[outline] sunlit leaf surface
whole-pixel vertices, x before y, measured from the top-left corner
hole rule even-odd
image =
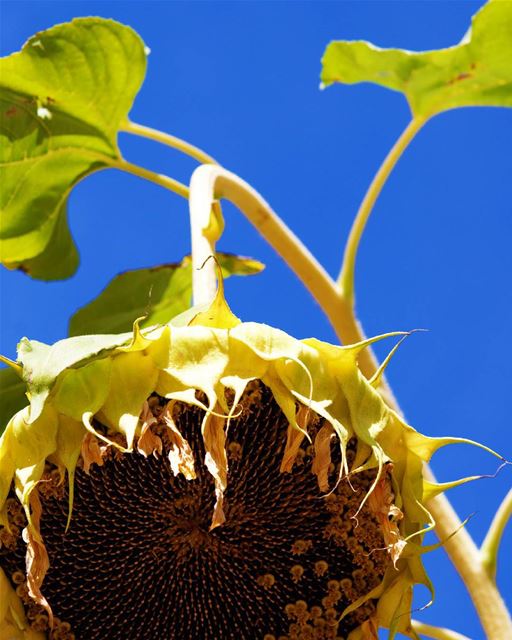
[[[323,57],[321,79],[326,86],[336,82],[350,84],[362,82],[372,82],[403,93],[406,97],[414,116],[427,118],[448,109],[467,106],[512,106],[512,1],[494,0],[487,4],[473,17],[471,29],[458,45],[444,49],[422,52],[413,52],[400,49],[381,49],[366,41],[336,41],[329,44]]]
[[[115,165],[120,158],[117,142],[118,129],[127,115],[145,76],[146,58],[143,42],[133,30],[114,21],[97,18],[80,18],[37,34],[26,43],[21,51],[0,60],[0,179],[2,183],[0,194],[1,224],[0,228],[1,262],[9,267],[22,269],[34,277],[47,280],[65,278],[73,274],[78,264],[78,255],[67,226],[66,213],[67,198],[74,185],[87,175],[99,169]]]

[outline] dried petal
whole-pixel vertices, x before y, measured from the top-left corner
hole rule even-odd
[[[168,435],[171,444],[169,453],[168,455],[172,470],[175,475],[182,473],[188,481],[196,477],[194,466],[194,456],[189,444],[179,431],[172,416],[174,402],[170,402],[167,407],[163,419],[169,430]]]

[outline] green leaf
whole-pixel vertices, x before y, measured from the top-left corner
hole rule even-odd
[[[0,202],[1,217],[0,232],[1,262],[10,268],[20,268],[34,277],[47,280],[69,277],[77,268],[78,256],[67,226],[66,211],[68,196],[73,186],[86,176],[99,169],[116,165],[121,159],[117,143],[117,132],[126,118],[145,76],[146,56],[142,39],[130,28],[113,21],[99,18],[80,18],[37,34],[26,43],[21,51],[0,60]]]
[[[70,320],[69,334],[73,336],[86,334],[129,331],[135,319],[145,316],[139,326],[144,327],[165,323],[190,308],[192,293],[192,269],[190,257],[186,257],[181,263],[128,271],[117,276],[112,280],[96,299],[76,312]],[[263,264],[253,259],[217,252],[217,257],[224,278],[234,275],[248,275],[258,273],[264,268]]]
[[[70,277],[75,273],[79,263],[79,255],[75,244],[70,234],[68,225],[66,208],[64,204],[59,211],[52,235],[44,251],[34,258],[25,260],[20,263],[15,263],[7,265],[10,268],[17,268],[34,278],[45,280],[51,280],[62,279]]]
[[[364,82],[372,82],[403,93],[406,97],[414,115],[425,119],[445,110],[467,106],[512,106],[512,2],[504,0],[492,0],[474,15],[470,30],[458,45],[444,49],[422,52],[412,52],[400,49],[381,49],[365,41],[337,41],[329,44],[322,60],[321,81],[326,86],[336,82],[350,84]]]
[[[16,373],[12,368],[0,368],[0,435],[2,434],[8,422],[17,411],[28,405],[28,400],[25,394],[26,390],[26,384]]]

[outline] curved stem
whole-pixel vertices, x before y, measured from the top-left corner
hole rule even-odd
[[[341,316],[340,311],[341,299],[337,288],[329,275],[297,237],[282,221],[263,198],[248,184],[236,175],[219,166],[203,165],[195,170],[190,183],[190,202],[193,238],[196,239],[193,255],[194,275],[196,279],[194,283],[194,298],[196,303],[208,302],[211,295],[211,284],[203,282],[212,277],[204,270],[198,270],[210,254],[214,252],[214,246],[217,238],[209,236],[203,232],[210,225],[210,212],[212,203],[217,199],[225,198],[233,202],[292,269],[324,310],[335,330],[339,332],[338,320]]]
[[[505,497],[495,515],[487,534],[481,547],[482,562],[490,577],[495,580],[498,551],[505,528],[512,515],[512,488]]]
[[[217,161],[201,149],[180,138],[147,126],[135,123],[127,119],[121,127],[121,131],[149,139],[180,151],[185,154],[203,164],[218,165]],[[194,297],[194,302],[198,298],[211,301],[215,294],[215,267],[213,261],[209,261],[201,267],[201,265],[194,265],[193,278],[196,282]],[[199,246],[206,241],[201,236],[200,227],[197,229],[197,222],[193,219],[191,213],[191,229],[192,255],[201,255],[205,253]],[[219,203],[214,202],[212,214],[222,221],[222,210]],[[202,282],[205,288],[200,295],[198,292],[198,281]],[[198,269],[202,270],[202,275],[197,274]]]
[[[307,288],[323,310],[341,342],[347,345],[364,340],[362,330],[351,309],[332,279],[305,246],[277,215],[270,206],[250,185],[234,174],[219,166],[203,165],[195,170],[190,183],[190,208],[192,244],[194,304],[207,304],[214,297],[216,278],[214,264],[206,259],[215,252],[216,239],[204,231],[210,226],[211,207],[218,198],[226,198],[233,202],[294,272]],[[372,350],[368,348],[359,355],[359,366],[364,375],[370,378],[379,366]],[[389,387],[384,380],[379,389],[391,405],[397,406]]]
[[[201,163],[208,164],[218,164],[214,158],[197,147],[179,138],[163,132],[159,130],[132,122],[128,120],[121,126],[121,131],[150,139],[161,143],[178,150],[195,159]]]
[[[414,620],[413,619],[412,624],[413,629],[417,633],[436,640],[471,640],[468,637],[452,630],[430,625]]]
[[[111,168],[117,168],[121,170],[147,180],[164,187],[186,199],[189,197],[189,190],[187,186],[163,174],[159,174],[134,164],[123,160],[110,163]]]
[[[338,279],[338,284],[343,293],[343,297],[353,306],[354,302],[354,278],[356,257],[362,235],[374,205],[388,177],[405,149],[425,122],[426,118],[414,117],[396,142],[386,157],[375,176],[362,202],[355,218],[346,244],[342,267]]]

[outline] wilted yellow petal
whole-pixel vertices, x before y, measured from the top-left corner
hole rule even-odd
[[[331,441],[335,436],[334,430],[330,424],[325,424],[318,431],[314,442],[315,452],[315,456],[312,467],[312,471],[317,475],[318,484],[321,491],[326,492],[329,488],[328,477],[328,470],[331,463]]]
[[[141,431],[137,444],[137,451],[145,456],[161,454],[163,446],[160,438],[154,434],[151,428],[154,425],[158,422],[150,409],[147,401],[145,401],[143,407],[140,419],[142,424]]]
[[[81,454],[83,462],[84,472],[89,473],[92,464],[103,465],[104,460],[103,459],[101,449],[98,443],[96,436],[88,432],[83,439],[81,449]]]
[[[135,433],[144,403],[155,387],[158,376],[158,372],[151,357],[143,351],[118,354],[112,360],[110,393],[101,408],[101,415],[105,420],[107,425],[123,433],[126,437],[128,451],[132,449]]]
[[[49,567],[49,560],[47,552],[40,533],[40,519],[42,511],[40,501],[37,492],[32,492],[29,499],[30,503],[31,516],[28,524],[24,532],[24,537],[27,544],[26,563],[27,583],[29,594],[36,603],[44,607],[48,614],[50,627],[53,625],[53,614],[50,606],[48,602],[41,592],[41,587],[46,573]]]
[[[30,411],[28,407],[20,411],[11,419],[0,439],[0,505],[3,506],[15,475],[17,480],[17,490],[24,508],[28,510],[28,500],[30,493],[42,474],[45,461],[56,449],[56,436],[58,424],[57,414],[51,406],[45,406],[36,422],[30,423]],[[1,514],[1,524],[9,527],[2,509]]]
[[[60,414],[57,435],[56,452],[49,457],[50,461],[55,463],[60,468],[66,469],[68,476],[68,487],[69,501],[68,518],[67,527],[71,518],[74,495],[74,479],[75,471],[83,440],[86,432],[82,423],[70,418],[66,415]]]
[[[79,368],[66,369],[58,378],[53,395],[53,404],[58,412],[70,417],[81,423],[83,413],[88,412],[95,414],[102,406],[110,392],[110,376],[112,365],[112,358],[102,358],[91,362]]]
[[[311,412],[309,408],[300,405],[296,413],[294,420],[294,424],[289,424],[287,432],[287,440],[280,469],[281,472],[291,472],[301,444],[307,432],[309,418]]]

